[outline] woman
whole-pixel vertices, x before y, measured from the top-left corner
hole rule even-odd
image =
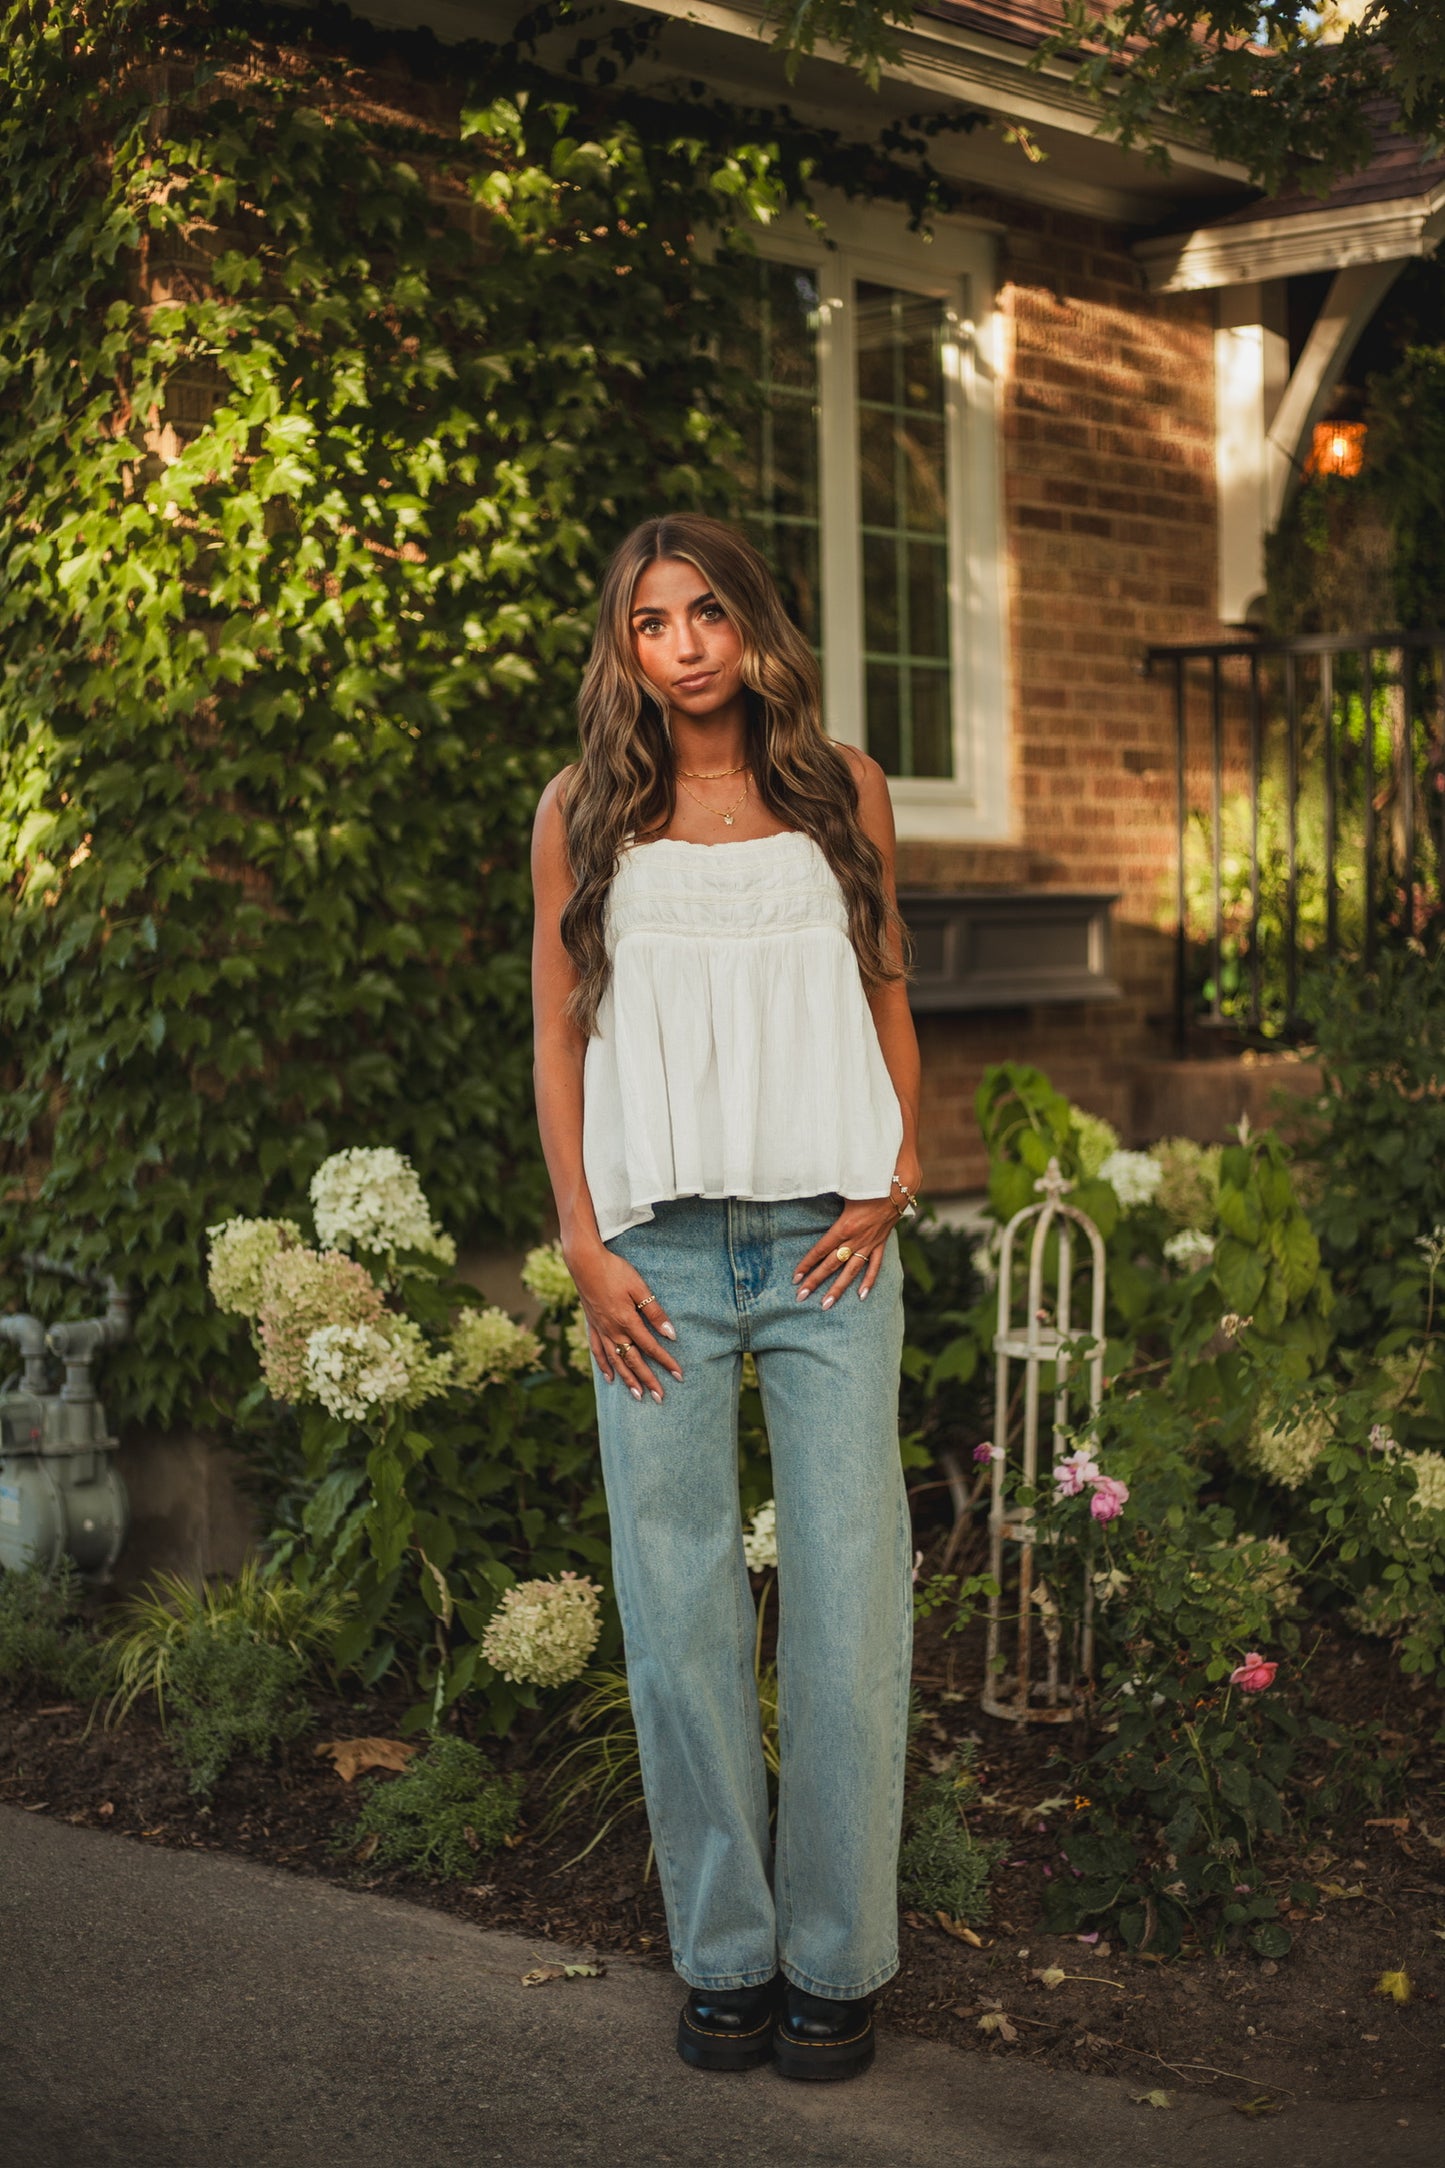
[[[695,2067],[736,2070],[769,2058],[790,2078],[844,2078],[873,2059],[872,1998],[898,1968],[896,1890],[912,1633],[909,1518],[897,1444],[903,1277],[894,1230],[921,1180],[915,1145],[919,1060],[905,989],[906,935],[895,908],[891,801],[876,762],[825,737],[815,663],[755,549],[720,522],[678,515],[645,523],[622,544],[607,573],[579,703],[581,757],[543,791],[534,831],[536,1100],[564,1249],[588,1322],[618,1595],[648,1808],[676,1969],[691,1989],[679,2019],[678,2050]],[[779,1550],[780,1775],[775,1853],[770,1836],[737,1478],[737,1422],[742,1355],[754,1354],[770,1439]]]

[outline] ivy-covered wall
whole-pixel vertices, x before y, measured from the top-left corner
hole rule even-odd
[[[894,192],[918,215],[934,188],[917,156],[895,167],[764,117],[649,103],[626,88],[627,40],[580,50],[570,77],[542,76],[526,43],[445,49],[366,30],[344,12],[121,0],[33,0],[4,9],[0,93],[0,1092],[5,1296],[54,1311],[87,1300],[21,1267],[27,1248],[117,1271],[139,1296],[137,1340],[107,1367],[117,1414],[203,1423],[230,1403],[240,1349],[208,1303],[201,1275],[204,1228],[233,1212],[286,1214],[323,1156],[349,1143],[391,1143],[409,1153],[463,1243],[530,1236],[547,1195],[531,1106],[528,838],[539,787],[575,746],[572,700],[599,566],[623,530],[671,502],[727,509],[738,396],[709,353],[727,275],[692,246],[701,226],[724,244],[821,179]]]

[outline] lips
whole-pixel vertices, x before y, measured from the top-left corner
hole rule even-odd
[[[675,681],[675,690],[682,693],[689,693],[701,690],[714,681],[717,673],[710,671]]]

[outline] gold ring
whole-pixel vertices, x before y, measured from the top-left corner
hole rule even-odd
[[[837,1247],[834,1254],[839,1262],[846,1262],[853,1253],[847,1244]]]
[[[639,1310],[644,1309],[649,1304],[657,1301],[657,1297],[650,1295],[637,1301],[635,1305]]]
[[[629,1340],[625,1340],[624,1342],[616,1344],[614,1352],[620,1356],[630,1351],[634,1344]]]

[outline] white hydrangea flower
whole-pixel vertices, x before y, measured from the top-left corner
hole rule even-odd
[[[751,1572],[778,1568],[775,1500],[769,1500],[758,1508],[752,1517],[743,1539],[746,1562]]]
[[[1322,1410],[1314,1409],[1285,1425],[1261,1420],[1250,1441],[1250,1456],[1265,1475],[1285,1489],[1297,1489],[1306,1481],[1318,1459],[1331,1441],[1332,1433],[1328,1418]]]
[[[470,1391],[489,1383],[497,1383],[518,1372],[537,1367],[542,1357],[541,1342],[533,1331],[517,1323],[500,1307],[466,1310],[454,1326],[450,1338],[455,1383]]]
[[[364,1265],[335,1251],[320,1252],[304,1247],[279,1251],[265,1261],[261,1275],[261,1302],[257,1321],[264,1378],[268,1389],[277,1400],[295,1404],[309,1396],[306,1380],[307,1345],[312,1334],[328,1326],[384,1326],[387,1315],[382,1291]]]
[[[1151,1147],[1149,1155],[1160,1164],[1162,1176],[1156,1202],[1176,1227],[1206,1232],[1216,1223],[1223,1149],[1217,1145],[1202,1145],[1191,1139],[1178,1137],[1161,1140]]]
[[[1120,1138],[1114,1126],[1104,1118],[1090,1113],[1075,1105],[1071,1105],[1070,1114],[1075,1133],[1077,1157],[1081,1174],[1087,1179],[1098,1175],[1106,1162],[1120,1148]]]
[[[362,1422],[380,1408],[414,1406],[442,1390],[451,1380],[451,1355],[432,1353],[418,1328],[410,1319],[388,1318],[385,1323],[325,1326],[308,1336],[304,1376],[308,1392],[339,1420]]]
[[[559,1243],[554,1242],[533,1247],[526,1255],[520,1275],[523,1284],[537,1299],[545,1312],[566,1310],[577,1301],[577,1291],[574,1279],[566,1263]]]
[[[1163,1253],[1167,1261],[1184,1271],[1189,1272],[1212,1261],[1216,1245],[1211,1237],[1191,1228],[1184,1228],[1165,1240]]]
[[[292,1221],[234,1217],[205,1230],[210,1248],[208,1282],[211,1294],[221,1310],[254,1319],[262,1306],[264,1267],[280,1251],[300,1248],[303,1239],[300,1228]]]
[[[566,1327],[564,1336],[572,1366],[590,1379],[593,1375],[593,1360],[590,1343],[588,1323],[585,1312],[579,1305]]]
[[[415,1170],[406,1156],[390,1147],[345,1149],[324,1161],[312,1179],[310,1194],[319,1242],[326,1248],[392,1260],[398,1252],[419,1252],[448,1265],[455,1264],[455,1243],[437,1228]]]
[[[1158,1161],[1147,1153],[1116,1149],[1105,1158],[1098,1170],[1099,1177],[1113,1188],[1122,1209],[1126,1212],[1148,1204],[1155,1198],[1163,1178],[1163,1169]]]
[[[1416,1486],[1412,1504],[1416,1512],[1445,1513],[1445,1456],[1432,1451],[1423,1450],[1404,1453],[1400,1457],[1401,1463],[1411,1469],[1416,1479]]]
[[[505,1591],[487,1623],[480,1644],[483,1657],[507,1680],[553,1688],[569,1683],[583,1672],[601,1631],[600,1586],[569,1571],[556,1580],[538,1579],[522,1582]]]

